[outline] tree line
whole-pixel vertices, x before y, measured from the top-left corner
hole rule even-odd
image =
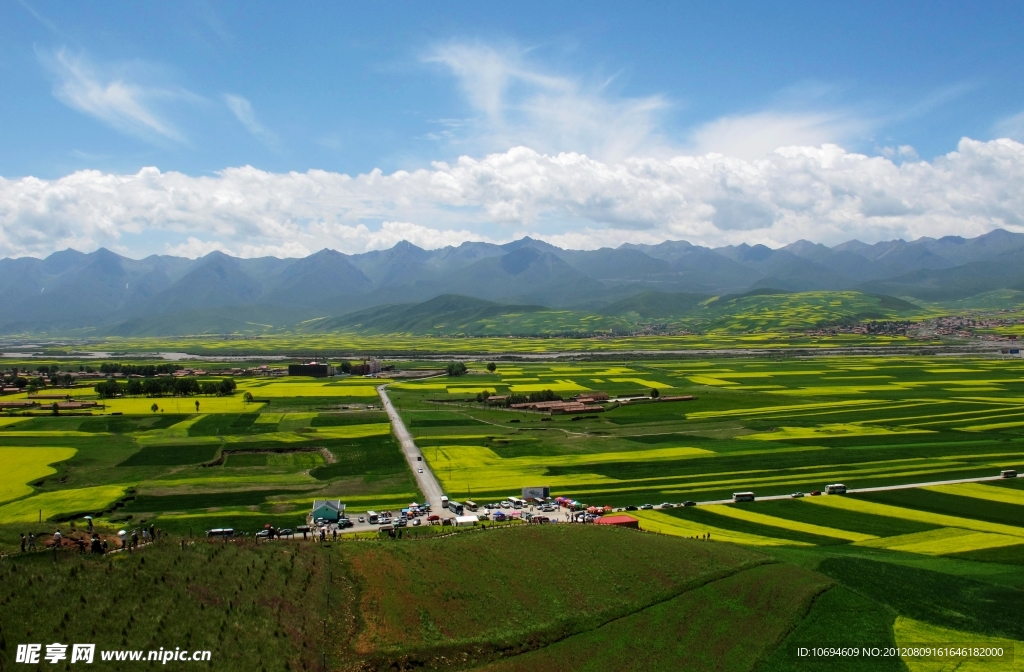
[[[130,379],[126,384],[113,379],[104,380],[94,387],[94,391],[102,398],[111,398],[121,396],[145,396],[150,397],[173,396],[191,396],[199,394],[213,396],[227,396],[233,394],[237,386],[233,379],[225,378],[218,381],[199,381],[192,377],[181,377],[175,378],[164,377],[160,378]]]

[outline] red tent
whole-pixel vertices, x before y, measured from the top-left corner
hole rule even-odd
[[[603,516],[594,520],[595,524],[610,525],[639,529],[639,522],[637,519],[627,515],[615,515],[613,516]]]

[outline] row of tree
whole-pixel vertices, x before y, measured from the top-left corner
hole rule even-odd
[[[525,394],[510,394],[505,397],[504,406],[509,407],[514,404],[525,403],[533,403],[551,401],[561,401],[564,399],[559,395],[555,394],[551,389]],[[483,391],[476,396],[477,401],[482,403],[487,401],[491,395],[489,391]]]
[[[111,398],[121,396],[145,396],[149,397],[172,396],[191,396],[199,394],[213,396],[225,396],[233,394],[237,386],[233,378],[225,378],[218,381],[199,381],[192,377],[181,377],[175,378],[164,377],[160,378],[129,379],[126,385],[113,379],[104,380],[94,387],[94,391],[102,398]]]
[[[446,367],[446,375],[455,377],[463,375],[468,372],[467,366],[461,362],[451,362]],[[497,366],[494,362],[491,362],[486,365],[487,372],[495,373]]]
[[[153,377],[159,374],[172,374],[176,371],[183,368],[175,364],[142,365],[128,364],[124,364],[113,362],[105,362],[98,367],[100,372],[106,374],[122,373],[128,376],[135,375],[146,377]]]

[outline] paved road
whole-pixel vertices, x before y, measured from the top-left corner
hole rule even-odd
[[[421,491],[431,506],[432,513],[441,514],[441,498],[444,493],[442,488],[425,460],[417,460],[422,454],[387,395],[386,386],[382,385],[376,388],[389,417],[394,434],[399,441],[403,452]]]
[[[875,492],[880,491],[917,488],[941,485],[981,482],[1002,480],[1004,478],[1000,475],[993,476],[926,482],[865,488],[852,488],[848,489],[847,493]],[[758,501],[791,499],[791,495],[775,495],[773,496],[756,497]],[[730,503],[734,500],[727,499],[725,500],[704,501],[696,503],[699,505],[706,505]]]

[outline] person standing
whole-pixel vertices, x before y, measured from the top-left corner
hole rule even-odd
[[[28,546],[29,550],[36,550],[35,541],[35,537],[34,533],[29,533],[28,540]]]
[[[20,547],[20,551],[23,553],[26,552],[26,547],[27,539],[25,534],[21,533]]]
[[[52,536],[53,544],[55,548],[61,546],[62,536],[58,528]]]
[[[138,544],[139,538],[137,530],[133,530],[131,537],[131,543],[133,549],[137,548]]]

